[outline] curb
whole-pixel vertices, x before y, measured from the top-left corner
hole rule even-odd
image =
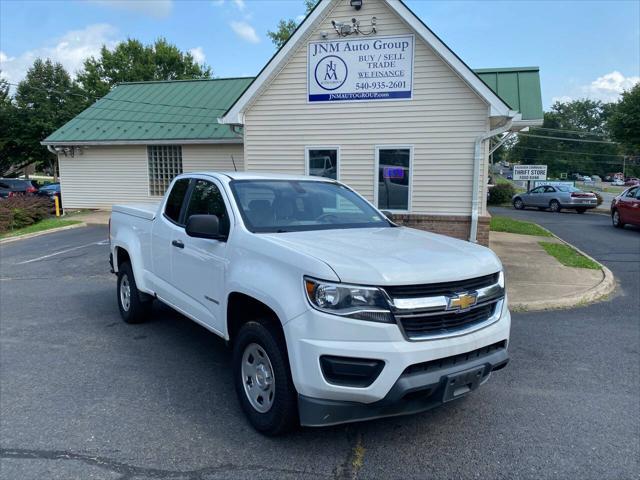
[[[617,284],[614,275],[608,268],[598,261],[578,248],[554,234],[554,233],[539,225],[543,229],[550,233],[551,235],[562,243],[572,248],[582,255],[593,261],[600,266],[603,276],[602,280],[596,285],[585,292],[582,293],[553,300],[544,300],[518,303],[518,302],[509,301],[509,308],[515,311],[536,311],[562,309],[566,309],[596,302],[611,294],[616,288]]]
[[[82,221],[81,223],[60,227],[49,229],[43,231],[26,234],[17,236],[0,239],[0,245],[26,239],[37,237],[51,233],[78,228],[85,227],[88,225]]]

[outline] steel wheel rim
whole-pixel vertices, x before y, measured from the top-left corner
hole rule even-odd
[[[619,214],[616,210],[613,215],[613,222],[616,227],[619,223]]]
[[[275,398],[275,379],[273,373],[273,368],[269,358],[265,350],[259,345],[255,343],[251,343],[245,347],[242,358],[241,372],[244,391],[248,401],[255,410],[261,413],[266,413],[272,408]]]
[[[120,299],[122,307],[125,311],[129,310],[131,302],[131,289],[127,274],[123,276],[120,283]]]

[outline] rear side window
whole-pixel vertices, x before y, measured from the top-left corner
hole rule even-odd
[[[187,192],[190,180],[188,179],[181,179],[176,181],[170,193],[166,203],[164,212],[167,218],[168,218],[179,225],[180,215],[185,196]]]

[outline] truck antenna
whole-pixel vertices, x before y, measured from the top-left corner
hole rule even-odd
[[[236,173],[237,171],[237,170],[233,155],[231,155],[231,159],[233,164],[234,170]]]

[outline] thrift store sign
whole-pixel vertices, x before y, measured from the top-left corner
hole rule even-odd
[[[366,38],[312,42],[308,44],[308,102],[395,100],[412,98],[412,89],[414,46],[414,35],[409,35]]]

